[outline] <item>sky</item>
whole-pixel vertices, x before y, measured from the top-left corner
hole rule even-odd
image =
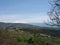
[[[49,10],[49,5],[48,1],[50,0],[0,0],[0,22],[4,22],[13,23],[43,23],[45,21],[46,23],[48,18],[49,18],[47,14],[47,13]]]

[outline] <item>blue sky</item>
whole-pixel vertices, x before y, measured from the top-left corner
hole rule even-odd
[[[48,0],[0,0],[0,22],[5,22],[18,23],[41,23],[45,21],[47,21],[48,18],[47,13],[49,9],[49,5]]]

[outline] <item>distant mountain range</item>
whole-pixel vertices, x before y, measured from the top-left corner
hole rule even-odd
[[[51,26],[44,23],[31,23],[31,25],[33,25],[38,26],[44,28],[42,27],[47,28],[48,28],[48,27],[52,29],[52,28],[58,30],[60,30],[60,27],[56,26]]]
[[[30,23],[33,25],[43,27],[56,27],[58,26],[53,26],[49,25],[49,22],[48,25],[44,23]]]
[[[33,25],[44,27],[48,27],[50,25],[46,25],[45,23],[30,23]]]
[[[58,29],[57,27],[53,27],[45,24],[43,23],[32,23],[28,24],[24,23],[8,23],[0,22],[0,28],[12,27],[16,27],[14,28],[18,27],[27,28],[49,28],[47,27],[51,28]],[[60,29],[60,28],[59,27],[59,29]]]
[[[18,23],[8,23],[0,22],[0,28],[12,27],[18,27],[29,28],[38,28],[39,26],[34,25],[30,24]]]

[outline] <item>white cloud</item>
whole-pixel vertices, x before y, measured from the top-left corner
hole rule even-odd
[[[17,21],[13,21],[13,23],[27,23],[29,22],[18,20]]]
[[[45,17],[44,14],[31,14],[27,15],[29,14],[25,15],[27,14],[23,15],[25,14],[21,15],[22,14],[18,15],[1,15],[0,18],[0,22],[4,22],[17,23],[43,23],[44,21],[47,22],[48,17],[45,13]]]

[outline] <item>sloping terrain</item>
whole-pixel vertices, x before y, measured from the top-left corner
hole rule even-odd
[[[32,34],[28,32],[23,32],[25,31],[21,32],[23,31],[18,32],[14,30],[4,31],[6,30],[0,30],[0,45],[60,45],[60,38],[56,37],[52,37],[52,36],[49,37],[45,35],[44,37],[41,33],[41,35],[37,34]]]
[[[22,30],[27,32],[34,33],[34,34],[37,33],[41,33],[53,36],[58,37],[60,37],[60,28],[48,27],[42,27],[29,24],[19,23],[6,23],[0,22],[0,29],[5,30]]]

